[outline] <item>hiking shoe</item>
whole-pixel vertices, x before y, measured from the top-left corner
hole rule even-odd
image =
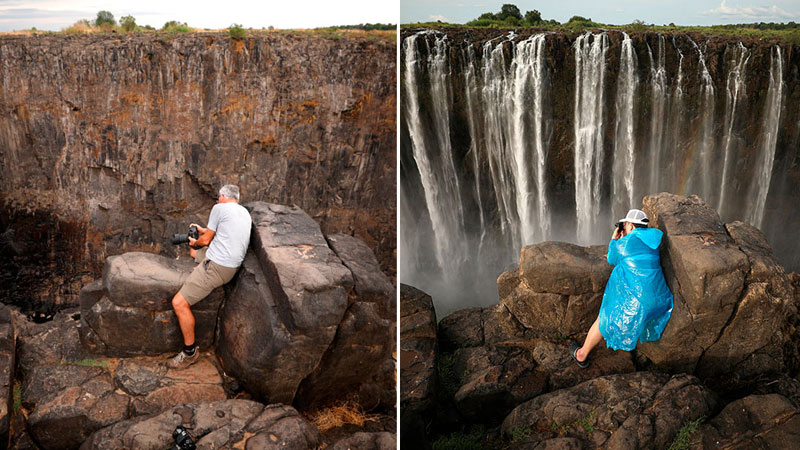
[[[569,350],[572,358],[579,367],[584,368],[589,367],[588,359],[582,362],[577,359],[577,351],[581,348],[578,343],[574,342],[570,342]]]
[[[168,368],[181,370],[188,367],[199,360],[200,354],[199,349],[196,349],[193,355],[188,355],[182,351],[168,361],[166,365]]]

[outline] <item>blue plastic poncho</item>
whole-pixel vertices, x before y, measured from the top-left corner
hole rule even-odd
[[[606,286],[599,315],[599,329],[609,348],[629,351],[634,349],[638,341],[654,341],[659,339],[671,315],[673,307],[673,296],[666,284],[660,263],[659,247],[663,234],[660,230],[653,228],[638,228],[621,238],[609,242],[607,261],[614,267]]]

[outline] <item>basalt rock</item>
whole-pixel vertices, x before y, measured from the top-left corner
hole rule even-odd
[[[298,394],[298,405],[320,404],[340,396],[342,391],[358,391],[359,403],[368,410],[382,404],[390,408],[396,403],[394,370],[385,370],[385,366],[393,367],[392,353],[395,349],[396,294],[391,281],[382,273],[373,253],[363,241],[348,235],[336,234],[326,237],[330,247],[353,274],[354,286],[349,295],[349,305],[338,328],[333,342],[316,369],[300,386]]]
[[[217,351],[227,372],[238,379],[250,393],[269,402],[302,403],[341,398],[379,380],[386,388],[386,380],[381,378],[391,347],[391,284],[381,272],[364,244],[349,241],[349,247],[337,245],[341,258],[332,250],[316,222],[299,208],[259,202],[248,204],[254,225],[251,247],[229,296],[221,311]]]
[[[431,415],[435,407],[436,397],[438,352],[436,316],[431,296],[409,285],[401,284],[400,295],[400,389],[401,433],[404,443],[416,448],[424,448],[426,444],[426,427],[432,420]]]
[[[363,432],[358,432],[349,437],[337,441],[331,448],[331,450],[350,450],[354,449],[363,450],[393,450],[397,448],[397,440],[394,434],[387,432],[377,432],[373,433]]]
[[[80,446],[81,450],[113,450],[121,448],[134,448],[144,450],[155,450],[167,448],[175,444],[172,434],[178,424],[184,426],[199,448],[244,448],[304,450],[318,447],[321,437],[317,429],[309,423],[293,408],[281,405],[266,405],[247,400],[226,400],[207,403],[195,403],[177,406],[158,415],[123,421],[96,432]]]
[[[644,197],[644,209],[651,218],[651,224],[664,232],[661,250],[661,262],[667,283],[675,298],[675,305],[669,322],[660,340],[640,344],[637,348],[640,359],[675,373],[691,373],[730,387],[754,380],[764,374],[777,373],[791,365],[791,325],[788,318],[794,309],[794,289],[782,266],[776,261],[763,234],[755,228],[740,222],[723,224],[714,210],[698,198],[663,193]],[[597,316],[610,267],[605,260],[606,247],[578,247],[571,244],[545,242],[522,249],[520,268],[505,272],[498,279],[500,302],[527,333],[543,337],[572,337],[581,340]],[[547,276],[561,271],[567,275]]]
[[[643,343],[639,348],[640,353],[662,367],[697,374],[704,377],[725,378],[731,376],[743,381],[754,378],[760,374],[780,372],[785,366],[784,345],[788,339],[787,319],[793,299],[793,288],[783,268],[775,260],[763,234],[754,227],[739,222],[723,225],[715,211],[697,197],[684,197],[663,193],[643,198],[644,209],[650,217],[652,225],[665,233],[662,249],[662,265],[669,286],[675,298],[675,306],[670,320],[659,342]]]
[[[0,285],[22,290],[27,297],[62,305],[74,304],[86,273],[99,276],[106,257],[128,251],[155,252],[174,257],[176,250],[166,243],[173,233],[184,233],[189,223],[206,221],[220,185],[233,181],[241,186],[244,199],[298,204],[320,221],[326,233],[345,232],[363,239],[377,255],[383,269],[394,274],[396,137],[396,46],[392,40],[355,38],[329,39],[302,33],[264,33],[233,41],[226,33],[188,33],[170,37],[142,34],[0,36],[0,129],[0,168],[4,174],[0,189],[0,234],[15,234],[13,246],[0,244],[4,255],[16,250],[31,260],[22,269],[0,263]],[[34,254],[42,248],[54,265],[37,275]]]
[[[636,372],[628,374],[599,377],[570,388],[542,395],[518,406],[505,419],[502,425],[502,434],[510,439],[516,434],[524,437],[511,444],[511,448],[547,448],[551,445],[564,444],[563,439],[576,440],[580,448],[633,449],[666,448],[684,424],[708,414],[713,411],[716,401],[714,394],[702,386],[695,377],[684,375],[672,376],[647,372]]]
[[[110,356],[156,355],[181,350],[183,341],[171,301],[196,265],[190,259],[176,260],[149,253],[133,252],[108,258],[101,282],[92,283],[81,289],[81,339],[85,346],[93,352]],[[221,287],[216,289],[207,297],[191,308],[195,318],[196,343],[202,348],[208,348],[213,344],[218,311],[225,292]]]
[[[545,242],[524,247],[521,253],[519,268],[505,272],[497,279],[500,303],[529,334],[544,338],[583,337],[597,317],[606,282],[613,268],[606,261],[607,246],[582,247],[572,244],[560,242]]]
[[[751,395],[728,404],[717,416],[700,427],[692,437],[692,449],[724,448],[739,449],[754,448],[776,450],[787,450],[795,448],[800,437],[800,410],[786,398],[777,394],[768,395]]]

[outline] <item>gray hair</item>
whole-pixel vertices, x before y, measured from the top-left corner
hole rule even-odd
[[[226,184],[219,190],[219,194],[223,195],[229,198],[235,198],[238,202],[240,198],[240,191],[238,186],[230,184]]]

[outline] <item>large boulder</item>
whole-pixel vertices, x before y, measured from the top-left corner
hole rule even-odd
[[[320,432],[291,407],[282,405],[265,405],[249,400],[226,400],[215,402],[180,405],[155,416],[147,416],[120,422],[96,432],[80,446],[81,450],[114,450],[118,449],[157,450],[169,448],[175,444],[172,434],[178,425],[183,425],[199,448],[243,448],[302,450],[317,448],[321,440]]]
[[[150,253],[133,252],[107,258],[102,280],[83,287],[80,294],[81,312],[81,340],[93,353],[115,356],[153,355],[178,351],[184,342],[170,301],[197,264],[187,259],[176,260]],[[221,287],[216,289],[207,297],[191,308],[195,318],[196,343],[202,348],[208,348],[213,344],[218,311],[224,297],[224,291]]]
[[[438,361],[437,324],[435,311],[431,297],[426,293],[408,285],[400,284],[400,388],[401,433],[404,442],[411,448],[423,448],[427,445],[425,435],[427,426],[432,420],[432,413],[435,408],[437,376],[436,371]]]
[[[100,373],[79,385],[67,387],[47,395],[40,400],[28,418],[28,428],[32,437],[42,449],[74,449],[81,445],[93,432],[102,428],[130,417],[130,397],[117,392],[108,373]]]
[[[598,315],[605,284],[613,268],[606,261],[607,246],[582,247],[572,244],[560,242],[544,242],[539,244],[524,247],[521,252],[519,268],[510,270],[500,275],[498,282],[500,303],[528,333],[537,337],[548,338],[583,337]]]
[[[396,437],[393,433],[385,432],[357,432],[351,436],[338,440],[331,448],[331,450],[393,450],[397,448],[397,441]]]
[[[395,404],[395,385],[392,354],[395,349],[396,292],[389,278],[381,272],[377,260],[368,246],[361,240],[345,234],[335,234],[326,237],[330,247],[353,274],[354,289],[350,291],[349,305],[338,328],[333,342],[316,369],[301,385],[296,399],[299,405],[310,405],[324,403],[340,396],[342,392],[358,392],[359,403],[366,409],[371,409],[382,403],[389,408]]]
[[[775,260],[763,234],[754,227],[739,222],[723,225],[716,211],[697,197],[684,197],[665,193],[645,197],[643,203],[652,225],[665,233],[662,249],[662,265],[669,286],[675,298],[675,306],[670,320],[660,340],[639,345],[639,353],[661,367],[676,371],[695,373],[704,377],[734,377],[741,380],[751,379],[760,374],[780,371],[784,366],[783,346],[789,338],[785,326],[794,291],[783,269]]]
[[[227,372],[238,379],[246,389],[260,399],[270,402],[292,403],[301,382],[314,372],[331,345],[350,302],[349,295],[354,283],[352,273],[329,247],[317,223],[298,207],[256,202],[247,205],[254,224],[249,251],[228,298],[220,313],[218,353]]]
[[[541,395],[515,408],[505,419],[501,427],[502,433],[508,439],[514,438],[511,448],[554,448],[587,448],[632,449],[666,448],[685,423],[695,420],[712,412],[717,402],[714,394],[702,386],[697,378],[687,375],[672,376],[648,372],[636,372],[627,374],[605,376],[590,380],[573,387]],[[575,446],[571,447],[559,447],[555,444],[564,444],[564,439],[569,439]]]

